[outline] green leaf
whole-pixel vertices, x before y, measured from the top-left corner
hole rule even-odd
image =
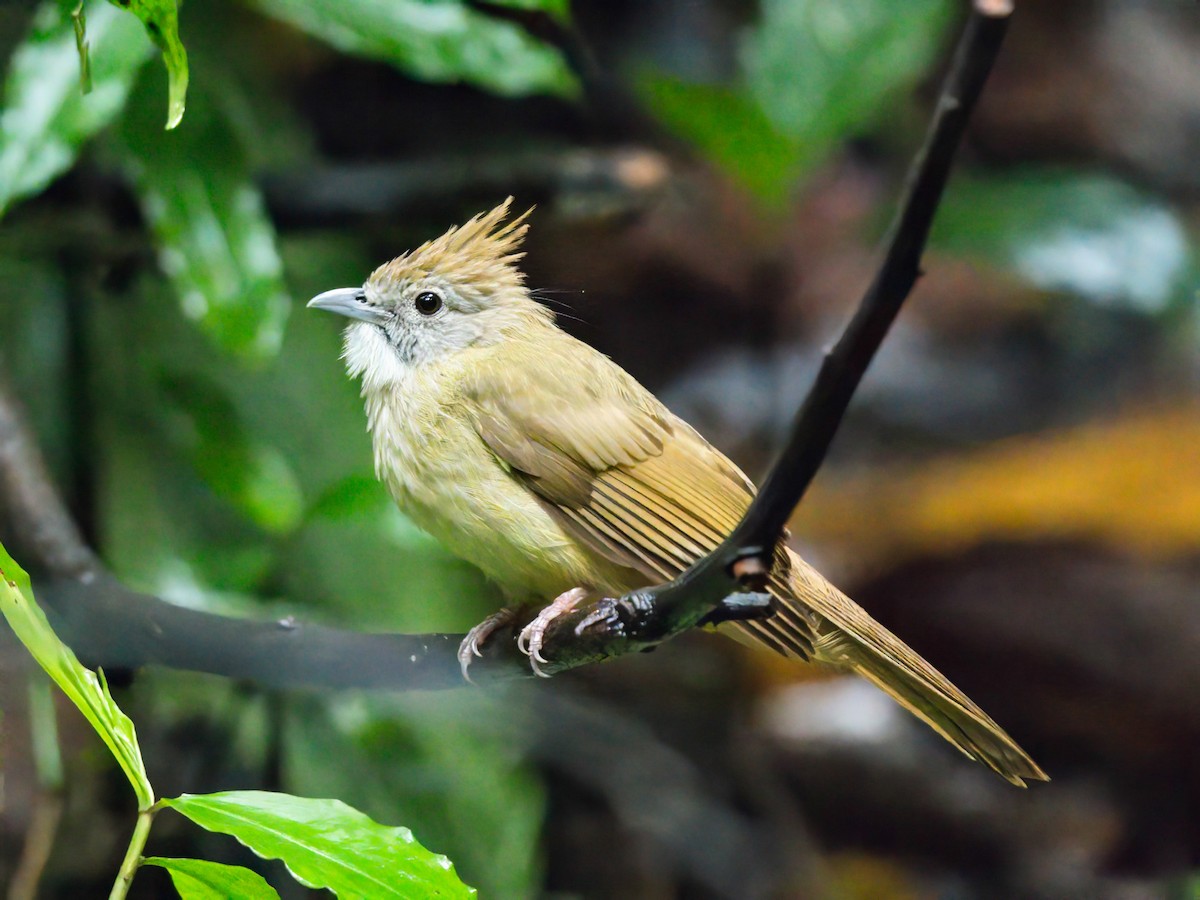
[[[204,795],[188,795],[160,801],[206,829],[231,835],[260,856],[282,860],[298,881],[312,888],[328,888],[344,900],[385,898],[472,897],[476,893],[459,880],[450,861],[421,847],[407,828],[383,826],[338,800],[318,800],[262,791],[238,791]]]
[[[939,210],[930,243],[935,249],[980,259],[1007,268],[1039,288],[1076,294],[1102,305],[1123,306],[1149,313],[1163,311],[1177,301],[1186,301],[1194,289],[1194,257],[1186,227],[1175,211],[1157,199],[1107,175],[1056,169],[1026,169],[986,177],[960,178],[953,182]]]
[[[282,452],[248,434],[234,405],[221,385],[200,376],[179,375],[162,379],[162,385],[186,432],[182,438],[195,469],[217,494],[234,504],[240,511],[264,530],[274,533],[287,533],[299,523],[303,514],[304,500],[298,478]]]
[[[142,81],[133,107],[123,121],[120,134],[125,150],[123,157],[155,239],[161,265],[177,292],[185,315],[194,320],[225,349],[248,358],[266,359],[278,353],[291,304],[286,289],[274,230],[235,134],[211,102],[194,103],[187,130],[165,135],[146,115],[143,90],[151,90]]]
[[[804,146],[780,132],[758,106],[746,95],[719,85],[690,84],[672,79],[656,77],[643,80],[642,89],[651,110],[673,130],[692,142],[707,156],[724,169],[743,186],[768,203],[782,203],[790,197],[788,186],[795,181],[804,157]]]
[[[337,796],[380,821],[419,822],[421,839],[451,856],[460,875],[487,897],[538,897],[544,882],[541,842],[546,806],[545,790],[528,754],[528,700],[515,691],[412,693],[400,695],[311,696],[293,698],[285,725],[286,748],[283,767],[288,791],[313,796]]]
[[[48,1],[36,13],[31,33],[13,55],[5,81],[4,109],[0,117],[0,213],[20,199],[37,193],[72,165],[82,144],[107,125],[123,110],[135,76],[153,50],[136,21],[107,6],[96,7],[88,21],[92,90],[85,98],[80,89],[80,60],[76,44],[75,24],[68,7]]]
[[[748,91],[777,128],[803,144],[814,158],[820,158],[833,143],[871,125],[898,95],[910,91],[936,58],[944,31],[954,17],[958,4],[945,0],[912,0],[899,4],[889,0],[765,0],[760,23],[744,37],[741,56]]]
[[[538,93],[569,95],[576,91],[575,81],[558,51],[534,39],[519,26],[490,17],[457,0],[257,0],[258,8],[346,52],[386,62],[419,79],[434,82],[467,82],[505,96]]]
[[[307,514],[308,518],[322,518],[331,521],[345,520],[367,515],[378,515],[390,501],[380,484],[374,477],[367,475],[350,475],[340,480],[325,491],[312,505]]]
[[[169,89],[167,130],[175,128],[181,121],[184,113],[189,76],[187,54],[180,40],[178,30],[178,10],[175,0],[110,0],[114,5],[127,10],[142,21],[149,36],[162,53],[168,76]]]
[[[279,895],[269,883],[258,874],[244,867],[224,864],[198,859],[149,857],[142,860],[142,865],[151,865],[166,868],[182,900],[279,900]]]
[[[154,803],[153,792],[145,771],[133,723],[120,709],[112,698],[104,678],[81,665],[72,651],[59,640],[33,597],[28,576],[0,545],[0,609],[20,640],[59,687],[80,710],[100,736],[120,765],[134,789],[140,810],[148,810]]]
[[[80,66],[80,89],[83,94],[91,93],[92,87],[90,61],[90,52],[86,34],[86,17],[83,0],[79,0],[71,14]]]
[[[296,475],[287,460],[276,448],[257,442],[235,444],[225,441],[201,441],[193,457],[198,472],[218,494],[232,501],[241,512],[265,530],[274,533],[287,533],[300,521],[303,510],[303,499]]]
[[[569,0],[485,0],[485,2],[498,6],[509,7],[515,9],[544,12],[562,21],[569,20],[570,5]]]
[[[954,16],[955,6],[950,0],[914,0],[899,5],[888,0],[763,0],[760,21],[742,37],[739,75],[728,85],[686,85],[663,78],[644,79],[642,87],[649,105],[671,128],[688,139],[761,199],[776,202],[788,196],[788,189],[819,164],[844,141],[874,129],[890,111],[897,97],[911,91],[935,59],[946,27]]]

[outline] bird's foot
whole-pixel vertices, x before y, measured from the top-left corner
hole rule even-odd
[[[473,682],[469,675],[469,668],[474,657],[483,657],[480,649],[491,637],[495,632],[511,624],[517,619],[519,609],[506,607],[489,616],[469,631],[461,643],[457,655],[463,677],[468,682]]]
[[[551,677],[539,667],[548,662],[540,653],[546,630],[556,618],[573,610],[589,595],[587,589],[578,586],[563,593],[541,611],[521,632],[517,640],[518,648],[529,657],[531,668],[540,677]]]

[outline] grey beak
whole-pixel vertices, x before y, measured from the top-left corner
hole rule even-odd
[[[369,303],[362,288],[344,288],[326,291],[313,298],[307,303],[307,307],[323,310],[373,324],[382,324],[386,319],[385,313],[373,304]]]

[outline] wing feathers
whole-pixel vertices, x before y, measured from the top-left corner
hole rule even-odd
[[[635,540],[631,540],[627,531],[611,524],[600,515],[587,507],[567,512],[567,519],[583,526],[586,531],[604,536],[629,551],[633,558],[633,567],[653,578],[670,579],[676,572],[670,563],[650,554]]]
[[[711,546],[711,537],[702,533],[695,520],[685,516],[671,516],[672,510],[659,500],[648,497],[629,484],[616,479],[605,479],[597,488],[597,493],[613,507],[617,515],[622,515],[627,510],[633,510],[644,523],[660,532],[665,540],[669,541],[674,555],[686,566],[707,553],[706,547]]]
[[[517,422],[496,410],[478,409],[475,419],[476,428],[482,438],[505,465],[533,479],[537,491],[544,496],[559,498],[564,502],[575,504],[586,503],[591,493],[592,471],[576,459],[528,437],[519,428]]]
[[[606,591],[629,588],[670,579],[716,547],[738,523],[755,491],[742,473],[610,361],[587,346],[561,335],[531,348],[525,364],[489,367],[464,392],[464,402],[481,438],[513,476],[522,480],[573,537],[629,574],[631,584],[591,584]],[[936,670],[781,544],[777,549],[769,588],[778,601],[777,614],[768,620],[733,623],[735,632],[785,655],[817,660],[855,671],[875,683],[957,747],[1016,784],[1045,775],[997,724]],[[583,397],[569,393],[581,384]]]

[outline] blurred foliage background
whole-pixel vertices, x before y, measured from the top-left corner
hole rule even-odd
[[[1198,290],[1200,286],[1200,6],[1180,0],[1022,0],[941,212],[923,280],[871,370],[827,467],[793,524],[804,553],[973,696],[1053,775],[1053,783],[1019,793],[961,758],[875,692],[699,633],[643,657],[510,689],[406,696],[272,692],[211,677],[161,670],[125,673],[118,698],[137,722],[151,777],[163,793],[258,787],[340,798],[447,854],[484,897],[1193,897],[1200,859],[1200,458]],[[91,92],[83,95],[71,4],[0,3],[0,359],[84,534],[124,581],[180,604],[256,618],[290,615],[366,629],[462,632],[500,602],[483,578],[402,519],[375,481],[360,402],[339,361],[339,324],[301,309],[320,290],[360,283],[374,266],[510,194],[536,205],[525,268],[568,329],[607,352],[752,473],[762,473],[830,340],[863,289],[966,5],[948,0],[575,0],[267,0],[190,2],[179,13],[191,79],[182,123],[167,132],[168,86],[160,54],[133,15],[96,0],[86,6]],[[91,735],[65,711],[59,724],[67,777],[61,789],[36,765],[38,705],[25,656],[4,636],[0,661],[0,879],[8,883],[33,839],[50,848],[39,897],[95,896],[112,877],[131,810]],[[162,821],[149,850],[272,866]],[[167,880],[145,872],[133,893],[165,897]],[[31,837],[53,808],[53,840]]]

